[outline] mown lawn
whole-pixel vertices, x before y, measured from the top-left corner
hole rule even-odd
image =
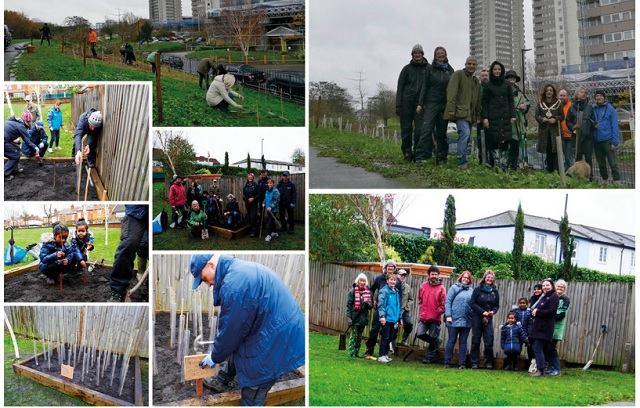
[[[59,144],[62,150],[57,150],[53,149],[52,153],[47,152],[45,157],[72,157],[71,152],[72,152],[74,128],[71,123],[71,103],[61,103],[60,107],[62,111],[65,128],[67,132],[61,129],[60,132],[60,139]],[[41,105],[42,114],[44,123],[49,145],[51,145],[51,135],[48,127],[48,123],[46,119],[49,109],[53,107],[53,100],[49,100]],[[12,102],[12,107],[15,114],[19,117],[25,109],[27,103],[18,103]],[[4,100],[4,116],[5,122],[11,115],[10,110],[5,98]]]
[[[206,92],[199,88],[196,76],[173,70],[169,71],[166,66],[162,66],[162,93],[163,121],[159,122],[155,75],[151,75],[150,66],[144,61],[140,61],[134,66],[126,66],[118,62],[111,63],[112,57],[105,54],[105,61],[88,58],[85,67],[80,54],[75,57],[61,54],[59,43],[52,41],[52,47],[43,47],[37,46],[34,54],[23,53],[21,58],[14,64],[17,81],[38,81],[42,80],[55,81],[153,81],[153,125],[162,127],[183,126],[219,127],[232,126],[276,126],[280,127],[297,126],[305,126],[305,107],[271,95],[249,89],[244,89],[238,85],[233,89],[246,97],[243,102],[237,101],[245,106],[244,112],[252,112],[247,114],[230,113],[226,114],[208,106],[205,98]]]
[[[105,245],[105,229],[103,225],[101,226],[90,226],[89,231],[94,235],[94,250],[89,253],[89,260],[92,261],[104,259],[106,264],[112,264],[114,259],[114,255],[120,240],[120,228],[110,227],[108,233],[108,245]],[[40,241],[41,234],[51,232],[52,228],[22,228],[20,229],[14,229],[14,235],[15,245],[24,249],[27,245],[36,243]],[[4,265],[4,271],[6,271],[22,266],[35,260],[31,255],[27,255],[22,263],[14,265]],[[4,251],[7,248],[10,235],[10,231],[5,231],[5,242]],[[67,243],[71,244],[70,237]],[[71,231],[75,228],[71,227]]]
[[[387,364],[369,360],[348,358],[347,351],[338,351],[338,337],[309,332],[309,405],[336,406],[574,406],[599,405],[617,401],[635,401],[635,375],[592,369],[585,371],[579,368],[564,369],[560,377],[531,378],[526,372],[506,372],[502,370],[471,370],[445,369],[440,365],[424,365],[418,360],[403,361],[400,357]]]
[[[252,238],[247,235],[237,240],[231,240],[218,236],[210,235],[210,240],[192,239],[187,229],[168,229],[160,234],[153,236],[153,250],[252,250],[297,250],[301,251],[305,249],[305,225],[298,223],[295,227],[295,232],[292,236],[286,232],[279,232],[279,237],[269,242],[264,241],[266,231],[266,221],[262,233],[262,238],[257,237]],[[171,207],[163,193],[164,183],[153,183],[153,217],[157,216],[164,208],[167,213],[171,224]]]
[[[346,132],[340,132],[336,129],[311,126],[309,143],[320,150],[320,155],[334,157],[340,162],[363,168],[369,171],[381,174],[385,177],[399,180],[399,187],[430,188],[563,188],[558,174],[549,174],[545,171],[530,171],[526,175],[520,170],[508,173],[496,172],[492,169],[480,166],[476,157],[469,158],[470,167],[462,170],[458,167],[454,156],[449,156],[446,164],[436,166],[433,158],[425,164],[418,167],[413,163],[404,162],[400,152],[400,147],[392,141],[384,141],[361,134]],[[579,180],[566,177],[566,188],[623,188],[620,186]],[[321,169],[313,169],[310,171],[321,171]],[[358,184],[354,180],[354,187]]]

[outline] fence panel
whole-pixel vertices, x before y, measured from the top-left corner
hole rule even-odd
[[[571,301],[571,306],[568,314],[564,338],[558,345],[559,357],[569,363],[585,364],[591,357],[602,324],[607,324],[607,330],[594,361],[596,365],[619,367],[626,371],[633,371],[635,362],[635,283],[596,283],[570,282],[566,292]],[[309,281],[309,323],[315,325],[338,331],[344,331],[348,327],[345,310],[347,293],[351,289],[356,276],[360,273],[364,273],[372,284],[377,273],[337,265],[312,262],[310,266]],[[498,358],[503,358],[504,354],[500,348],[500,325],[504,323],[508,312],[517,306],[518,299],[522,297],[530,298],[535,281],[520,281],[498,280],[496,284],[500,295],[500,308],[494,319],[494,350]],[[417,299],[418,289],[429,278],[421,276],[409,276],[407,280],[414,298]],[[415,326],[419,315],[419,305],[415,300],[411,315]],[[455,281],[445,276],[443,283],[447,291]],[[443,341],[448,340],[447,331],[442,329]],[[425,347],[425,343],[418,340],[419,347]],[[473,287],[480,281],[474,278]],[[368,327],[364,335],[368,335]]]
[[[96,167],[109,199],[115,201],[148,201],[149,185],[149,174],[148,170],[149,158],[149,130],[150,86],[145,84],[108,84],[97,86],[87,93],[74,96],[72,102],[72,120],[75,124],[79,116],[91,108],[95,108],[101,111],[103,116],[103,125],[98,144],[98,155]]]

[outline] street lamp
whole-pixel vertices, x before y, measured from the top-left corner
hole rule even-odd
[[[631,85],[630,77],[629,62],[629,58],[628,56],[624,56],[623,58],[626,63],[627,77],[628,82],[629,86],[630,110],[631,108],[630,127],[630,131],[634,133],[634,119],[635,121],[633,102],[633,95]]]
[[[526,92],[525,69],[525,53],[532,50],[533,49],[521,49],[522,72],[523,89],[523,92],[526,96]]]
[[[262,161],[263,151],[263,144],[264,138],[262,138],[261,141],[261,159]]]

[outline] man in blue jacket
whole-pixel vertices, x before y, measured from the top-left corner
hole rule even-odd
[[[616,152],[619,142],[620,136],[617,115],[614,107],[606,101],[604,90],[597,90],[595,93],[596,104],[593,108],[595,118],[594,133],[594,151],[600,172],[603,181],[608,181],[608,176],[607,161],[611,169],[614,182],[620,180],[620,171],[617,163]]]
[[[101,112],[93,108],[88,111],[80,115],[77,121],[74,136],[74,145],[72,154],[75,158],[76,165],[79,165],[82,159],[82,139],[85,134],[87,135],[86,145],[84,153],[87,157],[88,166],[91,168],[95,167],[97,152],[98,137],[102,126],[103,120]]]
[[[37,148],[32,148],[25,142],[22,143],[22,152],[25,157],[30,158],[36,156],[36,152],[38,153],[39,157],[43,157],[47,150],[48,143],[48,138],[44,129],[44,124],[42,120],[38,120],[34,126],[28,131],[28,135],[29,139],[33,144]]]
[[[297,192],[295,184],[289,180],[290,172],[288,171],[283,172],[281,180],[277,183],[277,188],[280,194],[279,210],[280,214],[280,219],[282,226],[281,232],[288,231],[289,234],[293,234],[295,222],[294,217],[294,210],[296,206],[297,198]]]
[[[221,369],[216,377],[205,379],[203,384],[217,392],[223,392],[235,375],[241,391],[241,406],[263,406],[268,393],[278,377],[305,365],[305,339],[304,316],[294,297],[277,274],[263,265],[236,259],[225,254],[191,256],[190,271],[194,278],[193,291],[203,282],[213,288],[213,304],[220,307],[218,333],[214,341],[212,352],[201,361],[200,367],[213,367],[228,359],[227,365]]]

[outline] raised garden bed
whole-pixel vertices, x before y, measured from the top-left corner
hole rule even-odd
[[[6,272],[4,278],[4,302],[106,302],[111,294],[110,282],[111,266],[105,265],[101,267],[96,267],[92,273],[86,273],[86,286],[82,276],[74,276],[73,273],[63,275],[62,291],[59,284],[53,285],[47,285],[45,278],[37,269],[37,263],[23,268],[19,268]],[[138,290],[132,296],[132,302],[148,302],[148,291]],[[137,283],[135,276],[130,282],[130,288],[134,287]]]
[[[217,394],[204,387],[202,397],[196,397],[196,388],[195,381],[186,381],[182,384],[180,383],[181,367],[177,360],[177,347],[170,349],[170,317],[168,313],[156,312],[154,340],[156,369],[153,379],[153,395],[154,405],[189,406],[234,405],[239,405],[241,394],[234,380],[230,383],[231,391]],[[305,394],[305,380],[303,370],[297,370],[281,376],[270,390],[265,405],[278,405],[304,398]],[[192,333],[190,341],[190,355],[201,353],[194,350],[193,345],[195,338]],[[208,326],[205,322],[205,333],[208,333]],[[209,321],[204,315],[203,322]]]
[[[46,201],[77,200],[77,172],[73,159],[48,158],[44,157],[42,167],[36,159],[21,159],[19,166],[24,168],[23,172],[14,174],[14,179],[5,183],[4,194],[5,201]],[[93,185],[89,182],[87,200],[96,201],[100,199],[95,185],[102,186],[95,169],[91,169]],[[80,200],[84,200],[87,177],[86,169],[83,165],[80,187],[81,195]]]
[[[86,373],[82,382],[80,371],[81,363],[77,365],[72,379],[67,379],[61,375],[61,367],[58,361],[57,348],[52,348],[51,364],[50,369],[42,353],[38,354],[38,365],[36,365],[35,356],[29,358],[13,364],[13,370],[18,374],[56,390],[94,405],[103,406],[115,406],[122,405],[126,406],[143,405],[143,395],[146,391],[142,389],[139,357],[131,358],[123,388],[122,395],[119,395],[120,377],[120,359],[115,372],[113,384],[110,384],[110,375],[111,365],[106,368],[104,376],[100,378],[99,385],[97,383],[97,369],[95,365]]]
[[[250,225],[241,226],[237,229],[233,230],[234,229],[229,229],[224,226],[217,225],[211,224],[206,225],[214,235],[223,237],[224,238],[234,240],[240,238],[249,234],[250,232]]]

